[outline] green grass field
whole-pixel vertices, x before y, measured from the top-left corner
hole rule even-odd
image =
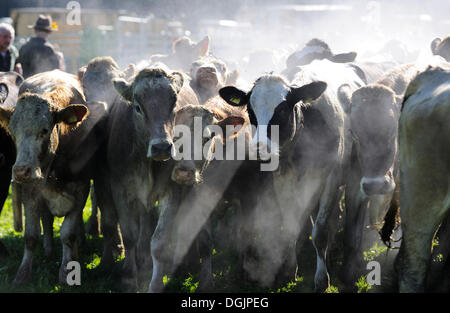
[[[64,218],[55,218],[54,227],[55,253],[51,259],[47,259],[44,255],[42,243],[36,248],[33,264],[33,274],[31,283],[23,286],[14,286],[12,282],[19,266],[23,255],[24,244],[23,233],[14,232],[11,198],[9,197],[5,204],[0,217],[0,239],[8,249],[10,257],[0,258],[0,292],[6,293],[10,292],[43,293],[63,292],[88,293],[113,293],[122,291],[119,284],[122,262],[123,258],[118,258],[111,270],[104,269],[101,265],[102,237],[94,237],[87,235],[83,243],[79,245],[80,263],[82,269],[81,276],[81,286],[58,286],[58,271],[61,254],[61,246],[59,238],[59,230]],[[214,250],[213,261],[215,291],[220,292],[314,292],[313,280],[315,268],[316,256],[310,239],[302,249],[299,262],[300,266],[297,281],[272,289],[264,288],[244,282],[237,272],[235,266],[236,256],[229,252]],[[179,275],[175,278],[166,279],[166,292],[195,292],[198,285],[198,273],[191,273],[187,272],[183,275]],[[333,266],[329,268],[332,287],[329,292],[339,292],[337,287],[338,283],[334,280],[342,262],[342,247],[334,247],[330,252],[330,262]],[[386,247],[376,245],[371,249],[365,252],[363,257],[367,260],[385,260]],[[366,292],[371,289],[363,276],[355,283],[359,292]],[[89,197],[83,215],[84,222],[86,223],[91,213],[91,202]],[[142,283],[139,292],[146,292],[148,285],[148,281]]]

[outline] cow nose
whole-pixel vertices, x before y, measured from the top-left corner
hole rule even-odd
[[[175,176],[184,180],[191,180],[194,175],[194,171],[191,169],[183,168],[179,168],[175,170]]]
[[[31,173],[32,175],[31,167],[27,166],[14,166],[13,169],[14,180],[19,181],[27,181],[31,179]]]
[[[150,156],[153,160],[160,161],[164,161],[168,160],[171,156],[172,143],[171,145],[171,143],[167,141],[163,141],[163,142],[156,143],[151,145],[150,152],[151,152],[149,158]]]
[[[172,174],[172,180],[179,184],[192,185],[196,183],[196,179],[195,168],[181,166],[176,168],[175,168]]]
[[[387,178],[388,177],[369,178],[363,177],[362,181],[361,182],[361,188],[364,193],[369,196],[373,195],[377,195],[386,194],[392,192],[395,187],[395,183]]]
[[[215,67],[209,66],[203,66],[205,67],[200,67],[198,70],[198,74],[205,74],[203,73],[215,74],[216,72],[216,71]]]

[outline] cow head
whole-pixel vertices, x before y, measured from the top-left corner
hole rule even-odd
[[[202,102],[206,102],[210,98],[214,97],[218,94],[218,90],[227,84],[232,84],[236,81],[238,74],[236,71],[230,73],[227,68],[224,62],[212,56],[205,56],[193,62],[190,70],[191,86],[197,93],[200,97]]]
[[[179,132],[174,140],[176,147],[180,142],[186,146],[179,146],[174,149],[174,153],[183,148],[187,148],[191,151],[180,151],[184,158],[179,158],[175,155],[176,162],[171,175],[172,180],[180,184],[190,185],[199,184],[202,180],[202,174],[210,162],[217,145],[223,145],[227,140],[231,140],[237,135],[227,133],[227,124],[236,128],[239,133],[243,125],[248,121],[243,111],[228,112],[226,115],[214,112],[209,108],[202,105],[187,105],[176,111],[174,127],[176,129],[182,126],[184,131],[180,134],[184,136],[188,135],[188,138],[178,138]],[[197,151],[201,152],[201,158],[197,157],[195,144],[198,145]]]
[[[297,127],[297,114],[295,110],[297,103],[306,104],[320,97],[327,87],[326,83],[321,81],[317,81],[300,87],[288,85],[282,77],[277,75],[267,74],[256,80],[252,89],[247,93],[235,87],[230,86],[222,88],[219,92],[220,96],[229,104],[235,106],[247,106],[249,116],[251,124],[256,127],[256,134],[254,134],[250,144],[250,153],[256,155],[262,159],[269,159],[279,153],[279,149],[295,135]],[[278,143],[271,139],[272,130],[272,126],[277,126],[279,131],[279,138]],[[298,107],[302,108],[302,104]]]
[[[6,125],[15,143],[17,151],[17,156],[16,161],[13,167],[13,179],[18,182],[24,183],[44,179],[48,168],[53,158],[58,147],[60,134],[64,132],[68,132],[79,125],[88,114],[88,109],[85,105],[79,104],[72,104],[62,108],[55,107],[47,99],[40,95],[29,93],[25,93],[20,96],[14,109],[11,108],[7,109],[0,107],[0,121]]]
[[[140,71],[135,77],[131,83],[122,78],[117,78],[113,80],[115,88],[122,96],[126,100],[133,106],[134,110],[135,121],[142,128],[143,134],[149,139],[147,157],[157,161],[164,161],[170,159],[173,141],[172,136],[173,111],[177,103],[178,95],[183,86],[184,78],[182,74],[178,72],[168,73],[164,70],[159,68],[147,68]]]
[[[357,55],[355,52],[351,52],[338,54],[334,54],[326,43],[320,39],[314,38],[307,43],[304,48],[300,50],[293,53],[287,58],[286,63],[287,68],[292,68],[297,66],[306,65],[310,63],[315,60],[327,59],[333,62],[338,63],[344,63],[353,62]]]
[[[119,68],[115,61],[110,57],[96,57],[90,61],[87,65],[79,70],[78,75],[83,87],[83,89],[85,96],[88,101],[103,101],[110,105],[114,100],[116,98],[117,94],[113,84],[113,79],[123,77],[124,73]]]
[[[205,56],[209,53],[210,41],[209,36],[205,36],[201,41],[197,43],[192,41],[189,37],[181,37],[174,41],[173,46],[173,60],[174,64],[171,64],[171,68],[177,70],[189,71],[189,67],[192,62],[200,57]]]
[[[360,183],[361,189],[366,195],[385,194],[392,192],[395,188],[394,175],[393,170],[395,157],[397,152],[397,130],[399,113],[400,97],[396,97],[393,91],[389,88],[382,85],[376,84],[362,87],[353,93],[351,99],[351,130],[358,160],[360,164],[363,176]]]

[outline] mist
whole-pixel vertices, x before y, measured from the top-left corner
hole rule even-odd
[[[89,26],[102,34],[112,34],[114,39],[103,46],[96,42],[87,44],[99,45],[95,51],[101,55],[89,55],[90,59],[96,56],[111,56],[123,70],[132,62],[138,68],[148,65],[148,61],[153,54],[170,54],[173,39],[186,35],[196,42],[208,35],[211,40],[209,53],[225,61],[230,70],[238,70],[240,74],[238,85],[249,90],[253,81],[263,74],[270,72],[280,74],[286,67],[286,59],[292,53],[302,48],[311,38],[318,38],[326,42],[334,53],[340,53],[353,51],[357,53],[356,62],[373,61],[392,61],[399,64],[412,62],[431,55],[430,44],[435,37],[447,37],[450,24],[450,1],[435,0],[391,1],[386,0],[372,1],[351,0],[295,1],[265,1],[251,0],[213,1],[199,0],[181,1],[177,0],[95,1],[80,0],[81,11],[93,9],[118,10],[123,22],[136,23],[135,31],[119,31],[110,25]],[[295,242],[300,235],[307,238],[312,234],[306,232],[311,214],[303,209],[288,212],[284,216],[278,209],[273,195],[268,191],[270,182],[265,182],[259,190],[263,192],[251,212],[247,212],[248,231],[253,232],[254,241],[250,242],[248,238],[235,244],[238,250],[253,249],[252,258],[245,259],[243,265],[252,279],[265,286],[271,286],[276,280],[280,270],[290,262],[284,257],[288,248],[295,254]],[[182,209],[179,217],[180,227],[188,227],[179,251],[183,256],[221,199],[217,194],[208,194],[206,188],[198,202],[210,201],[205,211]],[[57,6],[65,8],[68,1],[43,1],[17,1],[16,6]],[[319,188],[312,181],[310,188],[303,189],[312,193],[303,196],[304,202],[298,207],[305,208],[314,196],[313,191]],[[230,230],[215,234],[215,239],[222,242],[229,241]],[[223,180],[223,192],[227,188],[231,178]],[[80,57],[76,62],[78,68],[86,64]],[[232,217],[233,223],[242,223],[237,215]],[[157,29],[150,26],[158,23],[165,25]],[[237,232],[235,239],[243,239],[243,234]],[[374,240],[375,230],[371,231],[370,240]],[[16,40],[20,40],[23,34],[17,33]],[[183,207],[189,207],[192,203],[183,203]],[[176,262],[181,262],[182,256],[178,255]],[[68,67],[68,71],[76,73],[75,69]],[[65,46],[60,49],[65,53]]]

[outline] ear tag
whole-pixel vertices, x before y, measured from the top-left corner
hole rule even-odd
[[[232,97],[231,96],[230,101],[236,104],[240,104],[240,98]]]
[[[68,120],[69,125],[70,124],[74,124],[78,122],[78,119],[76,115],[72,115]]]

